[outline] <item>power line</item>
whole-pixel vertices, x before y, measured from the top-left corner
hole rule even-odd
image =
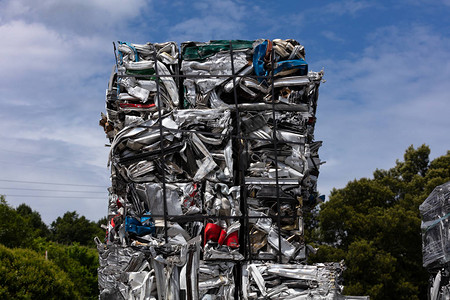
[[[45,182],[24,181],[14,180],[2,179],[0,179],[0,181],[7,182],[16,182],[21,183],[40,184],[57,185],[76,186],[94,187],[98,187],[107,188],[107,186],[95,185],[76,184],[66,183]]]
[[[36,165],[38,164],[30,164],[19,162],[9,161],[0,161],[0,163],[11,164],[13,164],[17,166],[22,166],[32,168],[46,169],[61,170],[66,170],[67,172],[67,168],[61,167],[42,166],[40,166]]]
[[[0,187],[0,190],[4,189],[13,190],[19,190],[36,191],[43,191],[60,192],[78,192],[89,193],[93,193],[102,194],[106,192],[94,191],[83,191],[77,190],[79,191],[71,190],[60,190],[42,189],[37,189],[19,188],[14,188]]]
[[[8,152],[16,154],[18,153],[31,155],[41,157],[49,157],[50,155],[39,155],[35,152],[29,152],[17,150],[13,150],[2,148],[0,148],[0,151]],[[89,148],[101,149],[99,148],[103,149],[106,147],[102,146],[98,146],[92,147],[92,146]],[[64,156],[60,155],[58,157],[57,155],[56,158],[61,158]],[[50,156],[54,158],[55,158],[55,156],[56,155],[52,155]]]
[[[10,197],[20,197],[39,198],[68,198],[85,199],[107,199],[104,197],[91,197],[73,196],[49,196],[31,195],[5,195],[3,196]]]
[[[58,170],[66,170],[67,172],[67,167],[57,167],[47,166],[37,165],[37,163],[32,164],[20,162],[10,161],[5,161],[1,160],[0,163],[7,164],[12,164],[17,166],[21,166],[29,168],[49,169]],[[97,168],[101,168],[103,167],[97,166],[92,166]],[[69,170],[72,172],[75,170]],[[103,169],[105,169],[104,166]],[[80,166],[79,168],[81,168]]]

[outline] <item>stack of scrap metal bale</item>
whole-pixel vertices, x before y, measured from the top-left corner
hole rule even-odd
[[[435,188],[425,201],[420,205],[419,209],[422,216],[422,225],[421,223],[422,235],[423,265],[430,272],[430,279],[429,300],[437,300],[450,299],[450,218],[450,181]]]
[[[100,121],[111,143],[109,161],[112,182],[108,208],[109,224],[105,243],[98,241],[100,257],[99,281],[100,299],[264,299],[308,299],[311,295],[319,299],[343,299],[340,293],[341,264],[304,265],[307,254],[312,247],[305,245],[303,230],[303,211],[314,207],[318,198],[316,186],[320,163],[318,152],[321,142],[313,141],[318,89],[324,72],[308,72],[304,47],[294,40],[221,41],[181,43],[181,52],[175,43],[145,44],[118,43],[115,66],[111,75],[106,96],[106,113]]]

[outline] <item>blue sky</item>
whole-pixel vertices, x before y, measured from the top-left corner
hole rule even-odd
[[[118,40],[138,43],[153,42],[223,39],[294,38],[304,45],[310,70],[318,71],[324,68],[327,82],[321,85],[317,116],[316,139],[325,141],[319,155],[328,163],[322,166],[319,182],[319,191],[327,196],[333,187],[339,188],[355,178],[370,177],[376,168],[391,168],[410,144],[418,146],[424,143],[430,146],[432,158],[445,154],[450,148],[448,133],[450,126],[450,50],[450,0],[350,1],[244,1],[238,0],[208,1],[190,1],[48,0],[0,0],[0,58],[2,71],[0,75],[0,193],[8,195],[6,200],[14,207],[24,202],[40,212],[45,222],[50,223],[65,212],[74,210],[94,221],[106,215],[109,172],[106,166],[108,151],[104,146],[107,141],[98,123],[100,112],[104,111],[104,96],[110,71],[114,61],[112,42]],[[24,182],[43,182],[48,184],[28,183]],[[52,190],[63,190],[72,192],[57,192]]]

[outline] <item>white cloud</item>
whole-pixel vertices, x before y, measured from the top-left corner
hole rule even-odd
[[[322,31],[321,34],[326,38],[332,41],[339,42],[344,42],[345,40],[337,35],[335,32],[329,31]]]
[[[170,35],[172,36],[171,40],[180,41],[194,40],[197,41],[207,41],[213,39],[223,39],[227,36],[231,36],[234,34],[236,26],[241,26],[238,21],[232,21],[230,20],[226,21],[210,16],[211,17],[199,18],[193,18],[180,23],[172,27],[170,31]]]
[[[404,6],[405,4],[408,5],[420,6],[429,8],[434,6],[434,7],[443,5],[446,6],[450,6],[450,0],[441,0],[435,1],[437,0],[402,0],[397,3]]]
[[[42,71],[52,67],[49,63],[52,62],[61,63],[70,53],[58,33],[49,30],[39,23],[31,24],[27,24],[22,21],[14,21],[0,26],[0,34],[6,42],[0,49],[0,56],[6,58],[4,66],[6,74],[16,74],[17,71],[25,72]]]
[[[395,159],[402,159],[404,151],[411,143],[418,147],[423,143],[430,145],[434,157],[442,155],[450,148],[450,140],[445,138],[444,128],[450,128],[450,120],[448,116],[450,105],[447,88],[450,84],[450,54],[447,50],[450,46],[450,39],[433,32],[429,27],[413,26],[409,28],[388,27],[380,29],[372,35],[370,46],[360,55],[351,60],[322,62],[328,67],[326,71],[327,83],[322,86],[318,112],[317,137],[325,141],[321,154],[325,160],[331,159],[335,163],[328,166],[324,164],[319,182],[320,190],[327,193],[331,187],[342,187],[351,179],[363,177],[370,177],[376,168],[389,168],[395,166]]]
[[[344,1],[337,1],[329,4],[322,8],[321,11],[325,13],[342,16],[346,14],[355,15],[359,12],[370,7],[374,6],[375,4],[368,1],[346,0]]]
[[[180,42],[191,40],[200,41],[206,41],[214,39],[231,39],[243,37],[249,23],[247,19],[252,17],[252,12],[257,11],[260,9],[257,5],[249,5],[245,2],[228,0],[220,1],[210,1],[205,0],[198,1],[193,4],[194,13],[191,15],[196,15],[173,25],[169,31],[170,39]]]
[[[3,41],[0,53],[2,60],[2,71],[0,88],[1,98],[0,120],[2,145],[1,153],[3,170],[1,178],[34,181],[100,185],[108,186],[109,176],[106,166],[108,149],[103,147],[107,141],[101,128],[97,126],[100,111],[104,110],[104,91],[113,60],[111,40],[115,35],[128,29],[125,23],[140,15],[141,1],[130,7],[120,8],[119,3],[95,1],[90,4],[86,1],[50,1],[39,2],[19,1],[0,1],[1,18],[0,23],[0,35]],[[36,197],[6,197],[9,204],[16,205],[25,202],[40,212],[47,224],[68,210],[76,210],[89,218],[95,220],[106,214],[106,200],[95,199],[89,194],[74,193],[68,196],[80,196],[84,198],[57,199]],[[2,187],[30,188],[34,185],[6,183],[2,182]],[[107,200],[107,191],[105,187],[96,196]],[[37,196],[56,195],[52,192],[36,192],[31,194]],[[29,194],[24,191],[13,192],[0,190],[2,194]],[[123,15],[128,20],[118,22]],[[49,189],[48,185],[40,187]],[[79,191],[87,190],[77,187]]]
[[[149,9],[150,2],[141,0],[130,0],[125,2],[116,0],[107,1],[101,0],[68,0],[64,1],[52,0],[45,0],[37,2],[30,0],[9,0],[0,4],[0,8],[2,9],[3,21],[10,21],[20,19],[30,23],[42,23],[47,27],[52,28],[61,32],[72,33],[87,35],[98,35],[99,32],[104,32],[112,28],[119,30],[123,24],[136,18]]]
[[[46,84],[66,80],[75,80],[101,72],[105,72],[104,65],[112,47],[110,42],[102,38],[98,38],[79,36],[67,36],[40,23],[27,23],[23,21],[13,21],[0,26],[0,34],[4,42],[0,48],[0,57],[4,58],[2,65],[2,73],[0,77],[5,85],[15,85],[23,89],[26,85],[31,85],[45,81]]]

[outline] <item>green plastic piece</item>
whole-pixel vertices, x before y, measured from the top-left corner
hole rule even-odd
[[[212,40],[211,42],[205,43],[194,42],[184,43],[181,45],[182,59],[185,60],[194,60],[201,61],[207,58],[212,56],[221,51],[230,51],[230,41],[233,50],[252,49],[254,41],[244,40]]]
[[[129,75],[154,75],[155,73],[155,71],[152,67],[151,69],[139,70],[126,70],[126,74]],[[156,77],[153,77],[153,81],[155,78]]]

